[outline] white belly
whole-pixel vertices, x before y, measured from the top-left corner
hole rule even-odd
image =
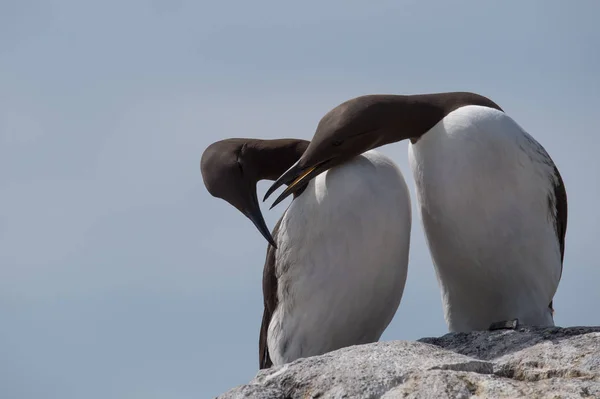
[[[393,317],[399,305],[406,281],[411,225],[411,212],[409,192],[402,174],[392,161],[375,151],[370,151],[346,163],[323,173],[310,182],[305,191],[293,201],[282,219],[277,239],[276,266],[279,302],[268,329],[268,349],[275,366],[303,357],[318,355],[347,346],[377,341]]]
[[[521,324],[549,326],[554,325],[549,305],[556,291],[560,277],[561,265],[560,248],[548,204],[549,196],[553,194],[553,168],[531,138],[509,117],[500,111],[478,106],[467,106],[451,113],[409,148],[409,159],[416,183],[417,197],[423,225],[441,289],[446,321],[450,331],[485,330],[494,322],[518,318]]]

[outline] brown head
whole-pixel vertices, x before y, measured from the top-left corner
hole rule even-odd
[[[308,141],[292,139],[264,140],[239,138],[234,138],[215,142],[208,147],[202,155],[200,167],[204,183],[207,189],[212,196],[225,200],[236,208],[251,220],[263,236],[271,245],[276,246],[260,210],[256,190],[257,182],[264,179],[274,180],[298,160],[308,145]]]
[[[461,92],[417,95],[368,95],[355,98],[341,104],[330,111],[320,120],[314,136],[305,152],[294,165],[275,181],[266,193],[264,200],[283,184],[288,186],[273,204],[272,208],[321,173],[367,151],[390,143],[408,139],[415,142],[447,115],[458,108],[468,105],[481,105],[501,110],[499,106],[485,97],[473,93]]]

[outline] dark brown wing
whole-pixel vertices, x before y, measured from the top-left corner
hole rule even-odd
[[[568,210],[566,189],[561,176],[555,165],[554,169],[558,182],[559,183],[554,186],[556,214],[556,222],[555,220],[557,236],[559,241],[561,254],[561,265],[564,258],[565,244],[565,240],[567,225],[567,216]],[[561,268],[561,276],[562,274],[562,266]]]
[[[567,225],[567,218],[568,210],[566,188],[557,167],[554,164],[554,172],[557,178],[557,183],[554,187],[554,198],[550,198],[549,202],[550,208],[555,207],[556,211],[555,226],[557,237],[559,241],[561,256],[561,278],[562,276],[563,265],[565,246],[565,240]],[[553,310],[553,301],[550,301],[549,307]]]
[[[268,327],[274,312],[278,303],[277,292],[278,287],[275,266],[275,258],[276,250],[273,246],[268,245],[263,274],[263,289],[264,309],[259,340],[259,366],[261,370],[272,366],[272,362],[268,351],[267,340]],[[282,219],[281,217],[272,231],[272,236],[276,242],[280,223]]]
[[[272,366],[272,361],[268,352],[267,337],[269,324],[278,303],[277,291],[278,289],[278,284],[275,272],[275,259],[276,249],[268,244],[266,259],[263,274],[263,287],[264,309],[262,322],[260,331],[259,344],[259,363],[260,369],[268,368]],[[273,239],[277,242],[277,238],[281,221],[283,219],[283,215],[278,221],[274,227],[272,234]],[[293,198],[295,199],[305,191],[307,184],[305,184],[294,193]]]
[[[541,155],[544,163],[553,168],[554,173],[556,180],[554,187],[553,193],[548,195],[548,203],[549,217],[553,219],[555,229],[561,255],[561,278],[562,274],[565,246],[565,240],[567,225],[567,198],[566,189],[563,181],[558,169],[550,156],[543,147],[543,146],[526,133],[523,137],[531,144],[531,149]],[[553,311],[553,299],[548,306]]]

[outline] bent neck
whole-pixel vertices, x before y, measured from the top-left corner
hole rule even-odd
[[[251,163],[257,181],[265,179],[270,180],[275,180],[295,163],[302,155],[308,146],[309,142],[305,140],[291,139],[275,139],[273,140],[251,140],[245,143],[240,150],[240,156],[247,165]]]

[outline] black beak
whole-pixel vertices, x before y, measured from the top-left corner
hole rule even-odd
[[[315,164],[314,166],[304,167],[299,166],[299,162],[297,162],[274,182],[272,186],[267,191],[263,200],[264,201],[276,190],[283,185],[287,185],[287,187],[282,193],[274,202],[270,208],[271,209],[277,205],[289,196],[297,192],[315,177],[324,171],[328,169],[327,165],[330,161],[328,160]]]
[[[275,248],[278,248],[267,226],[259,206],[258,199],[256,194],[256,190],[253,190],[253,197],[250,203],[249,209],[243,212],[254,224],[255,226],[266,240],[270,243],[269,244]]]

